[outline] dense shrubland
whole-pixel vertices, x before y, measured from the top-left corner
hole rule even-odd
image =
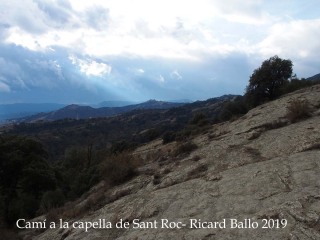
[[[127,151],[131,146],[123,144],[122,148],[117,147],[112,147],[110,151],[101,152],[95,151],[89,145],[85,148],[75,147],[68,149],[65,154],[64,159],[53,163],[48,162],[48,155],[45,149],[41,143],[30,138],[14,136],[1,136],[0,143],[0,221],[0,226],[14,226],[17,219],[22,218],[28,219],[34,217],[38,214],[42,214],[61,206],[67,201],[74,200],[79,197],[100,181],[105,180],[110,187],[120,184],[134,176],[135,170],[139,163],[139,161],[131,156]]]

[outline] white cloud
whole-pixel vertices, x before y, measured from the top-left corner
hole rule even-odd
[[[145,73],[144,69],[140,68],[141,69],[137,69],[137,72],[142,74]]]
[[[136,88],[152,81],[158,88],[167,86],[170,79],[184,79],[179,84],[186,84],[199,76],[205,80],[214,73],[217,80],[226,79],[231,70],[237,66],[236,62],[241,61],[244,65],[233,71],[245,72],[247,65],[258,66],[261,61],[274,55],[292,59],[295,65],[307,65],[306,61],[320,64],[317,54],[320,48],[319,43],[320,14],[314,10],[318,0],[309,0],[307,4],[289,0],[275,1],[248,0],[244,1],[232,0],[199,0],[195,1],[171,0],[156,1],[144,0],[120,0],[114,1],[92,0],[88,1],[40,0],[0,0],[0,44],[7,45],[12,43],[33,51],[32,56],[39,56],[40,62],[31,60],[32,64],[36,63],[63,78],[65,73],[65,80],[72,81],[73,78],[67,78],[67,71],[73,72],[64,58],[68,55],[70,60],[82,74],[79,79],[89,85],[99,84],[108,87],[112,86],[127,88]],[[26,81],[28,87],[30,82],[21,70],[20,75],[10,82],[11,89],[15,89],[19,82]],[[98,79],[86,78],[86,76],[100,76],[111,75],[107,78],[113,80],[106,83],[103,78]],[[48,59],[58,59],[58,62],[45,62],[48,53]],[[1,73],[8,70],[13,68],[2,68]],[[209,84],[203,80],[203,86]],[[244,76],[241,81],[248,81]],[[301,5],[309,7],[301,9]],[[58,63],[62,64],[62,69]]]
[[[178,71],[177,70],[173,70],[175,71],[171,72],[170,77],[173,79],[177,79],[178,80],[182,79],[182,77]]]
[[[109,18],[109,10],[107,9],[96,6],[91,6],[85,11],[84,18],[86,19],[84,19],[88,26],[97,30],[102,31],[107,28],[108,28]]]
[[[156,2],[145,0],[130,1],[126,0],[110,1],[70,1],[70,6],[54,0],[50,4],[39,1],[37,5],[33,1],[28,0],[20,6],[31,10],[27,13],[16,7],[19,3],[14,0],[8,7],[17,11],[11,10],[6,21],[10,25],[9,32],[6,42],[20,45],[35,51],[46,50],[54,46],[63,46],[74,52],[80,52],[84,55],[100,57],[111,56],[155,57],[194,60],[200,60],[202,54],[209,51],[214,54],[225,55],[237,49],[232,42],[224,37],[224,33],[234,29],[220,25],[226,21],[230,21],[234,23],[263,24],[266,20],[267,15],[262,10],[260,2],[250,0],[243,2],[232,0],[222,3],[218,0],[178,1],[165,0]],[[18,12],[25,18],[30,20],[27,27],[15,18]],[[243,30],[238,29],[233,33],[242,35]],[[42,29],[35,31],[31,28],[37,26]]]
[[[93,60],[86,59],[86,60],[79,59],[74,56],[69,56],[70,61],[75,65],[78,65],[80,69],[80,71],[88,76],[95,76],[100,77],[106,74],[110,74],[112,70],[112,67],[104,63],[100,63]]]
[[[273,25],[267,37],[260,43],[257,46],[262,55],[265,56],[276,55],[274,54],[283,55],[298,58],[308,58],[317,56],[320,48],[320,35],[319,31],[320,27],[320,19],[316,19],[314,20],[295,20],[288,22],[280,23]]]
[[[2,80],[4,80],[1,76],[0,78],[0,92],[11,92],[11,89],[9,85]]]
[[[68,1],[54,0],[49,1],[35,0],[26,0],[22,1],[16,0],[12,0],[8,1],[4,0],[0,0],[0,7],[1,11],[0,18],[0,22],[7,25],[9,27],[16,27],[28,33],[38,35],[50,31],[55,28],[59,29],[68,28],[75,25],[78,20],[77,16],[71,9],[69,4],[68,6]]]
[[[88,62],[82,61],[80,63],[80,68],[82,73],[83,71],[86,75],[101,76],[105,74],[110,74],[112,67],[108,65],[103,63],[99,63],[95,61]]]
[[[320,17],[319,19],[301,20],[292,20],[285,22],[281,22],[273,25],[265,38],[260,42],[252,46],[251,50],[258,57],[258,61],[261,61],[275,55],[292,60],[294,65],[294,72],[297,73],[298,77],[308,77],[319,72],[320,60],[318,54],[320,50],[320,35],[319,31],[320,27]]]
[[[8,38],[4,41],[8,43],[13,43],[17,45],[19,45],[34,51],[41,50],[42,50],[39,44],[35,38],[30,34],[16,27],[13,27],[8,30]]]
[[[164,83],[165,82],[165,78],[160,74],[158,80],[160,83]]]
[[[231,22],[247,24],[254,25],[258,25],[256,26],[262,25],[267,23],[269,19],[269,17],[267,14],[260,16],[252,16],[241,13],[231,13],[233,14],[228,14],[224,15],[224,18]]]
[[[25,75],[24,72],[18,63],[13,62],[1,57],[0,58],[0,73],[2,76],[0,79],[2,82],[10,84],[11,88],[15,87],[18,88],[26,89],[28,88],[26,82],[30,79],[25,79]]]
[[[19,28],[24,29],[31,33],[38,33],[43,32],[47,30],[47,26],[44,22],[45,16],[39,9],[36,3],[30,0],[22,1],[15,0],[7,1],[2,0],[0,3],[1,8],[0,21],[1,23],[11,27],[15,27],[19,26]]]
[[[217,13],[220,17],[225,19],[233,23],[237,23],[253,25],[262,25],[268,23],[272,17],[269,13],[266,12],[262,1],[252,0],[241,1],[235,0],[219,1],[215,1],[215,5],[217,8]]]

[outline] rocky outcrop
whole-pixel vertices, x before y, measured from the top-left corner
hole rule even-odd
[[[298,91],[253,109],[244,116],[235,121],[214,125],[210,131],[192,140],[200,147],[189,155],[174,157],[170,155],[175,147],[175,143],[164,145],[156,141],[137,150],[136,154],[144,158],[146,163],[140,170],[140,175],[129,182],[105,193],[104,198],[113,194],[119,196],[100,208],[92,210],[83,217],[64,220],[71,223],[78,220],[92,222],[101,219],[106,219],[114,224],[121,219],[130,222],[130,229],[89,229],[86,233],[85,229],[49,229],[37,235],[33,235],[32,239],[232,239],[320,239],[320,84],[309,88]],[[291,100],[306,98],[311,104],[312,116],[296,123],[290,123],[286,118],[286,108]],[[160,223],[165,220],[186,223],[181,229],[171,229],[161,228]],[[150,222],[150,228],[132,228],[135,221]],[[217,222],[214,228],[205,228],[210,226],[203,222]],[[151,225],[157,221],[158,228]],[[196,224],[191,226],[191,220]],[[255,229],[255,222],[259,225]]]

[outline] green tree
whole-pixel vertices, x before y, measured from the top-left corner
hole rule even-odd
[[[250,78],[249,83],[246,89],[246,94],[247,101],[250,106],[256,106],[266,101],[272,100],[281,95],[283,87],[288,84],[289,80],[292,76],[292,67],[293,65],[291,60],[282,59],[277,56],[274,56],[269,59],[264,61],[260,67],[254,71]]]
[[[13,224],[17,218],[28,218],[33,217],[38,209],[41,196],[46,191],[54,189],[56,186],[56,182],[54,172],[47,162],[46,163],[47,154],[42,145],[42,144],[34,140],[15,136],[0,136],[0,206],[2,207],[0,219],[9,224]]]

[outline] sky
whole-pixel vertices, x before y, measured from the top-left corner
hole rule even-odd
[[[293,71],[302,79],[320,73],[320,0],[314,0],[246,0],[242,1],[232,0],[159,0],[92,0],[88,1],[72,0],[0,0],[0,103],[78,103],[85,104],[119,100],[134,101],[144,101],[149,99],[166,100],[177,100],[181,99],[202,100],[227,94],[243,94],[253,70],[259,67],[263,61],[275,55],[293,62]]]

